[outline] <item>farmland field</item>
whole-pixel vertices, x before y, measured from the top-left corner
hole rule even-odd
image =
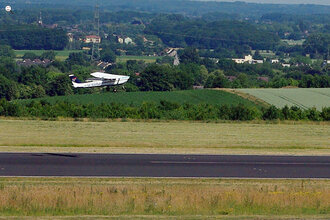
[[[147,63],[152,63],[156,62],[157,59],[162,57],[148,56],[117,56],[116,61],[117,62],[127,62],[127,60],[142,60],[146,62]],[[56,55],[56,59],[63,61],[63,60],[67,59],[70,53],[74,53],[83,52],[83,50],[63,50],[57,51],[55,50]],[[16,58],[20,58],[23,57],[24,54],[28,52],[31,52],[39,56],[43,53],[47,51],[48,50],[14,50],[15,52]]]
[[[252,95],[270,104],[280,108],[284,107],[285,105],[289,106],[296,106],[301,108],[306,109],[314,107],[319,110],[322,110],[322,107],[330,107],[330,88],[290,88],[286,89],[285,87],[280,89],[238,89],[238,91]]]
[[[197,104],[201,103],[216,104],[221,104],[236,105],[240,103],[250,106],[257,106],[252,102],[236,95],[224,91],[208,90],[181,90],[183,91],[163,92],[122,92],[114,93],[110,92],[97,94],[90,94],[78,95],[62,96],[43,98],[44,99],[51,103],[55,103],[57,101],[67,101],[72,103],[87,104],[94,103],[92,104],[111,103],[120,103],[132,105],[138,105],[146,101],[158,103],[159,101],[164,100],[181,104],[186,103]],[[27,102],[30,100],[21,100],[19,102]]]
[[[82,52],[82,50],[64,50],[56,51],[57,50],[53,51],[56,53],[56,59],[60,60],[64,60],[68,58],[69,54],[72,53]],[[19,58],[23,57],[24,54],[28,52],[31,52],[39,56],[43,53],[47,51],[48,50],[15,50],[16,57]]]

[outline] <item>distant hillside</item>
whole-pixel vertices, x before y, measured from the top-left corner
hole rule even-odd
[[[176,0],[141,0],[137,1],[127,0],[123,0],[119,1],[115,0],[99,0],[101,10],[115,11],[128,10],[142,11],[160,13],[158,12],[167,13],[179,13],[194,16],[198,16],[212,12],[232,13],[234,14],[238,13],[245,16],[254,17],[259,17],[267,13],[303,14],[326,14],[330,13],[330,6],[305,4],[296,5],[292,4],[284,5],[286,4],[262,4],[239,2],[226,2],[204,1]],[[49,7],[56,8],[66,8],[70,5],[76,8],[93,10],[94,1],[86,0],[76,0],[72,1],[62,0],[31,0],[27,2],[26,0],[17,0],[12,4],[17,8],[45,8]]]

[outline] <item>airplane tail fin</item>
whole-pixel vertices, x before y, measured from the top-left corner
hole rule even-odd
[[[74,75],[72,74],[68,76],[70,77],[70,78],[73,83],[81,83],[81,81],[77,79],[78,78]]]

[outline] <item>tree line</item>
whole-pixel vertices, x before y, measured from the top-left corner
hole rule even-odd
[[[138,106],[134,106],[116,103],[95,105],[93,104],[80,104],[65,102],[57,102],[52,104],[45,100],[33,101],[26,103],[9,102],[5,99],[0,99],[0,116],[25,117],[34,117],[46,119],[50,119],[59,117],[80,118],[108,118],[115,119],[119,118],[142,119],[186,120],[238,120],[242,121],[255,120],[299,120],[326,121],[330,121],[330,107],[324,108],[320,112],[314,108],[303,110],[295,106],[291,107],[276,108],[275,106],[260,109],[241,104],[228,106],[230,105],[194,104],[180,104],[163,100],[158,103],[152,102],[144,102]]]
[[[0,44],[9,45],[14,49],[21,50],[63,50],[68,43],[68,39],[64,30],[60,29],[51,29],[35,26],[37,25],[4,25],[0,27],[1,31],[0,34]]]
[[[235,21],[225,21],[227,20],[210,22],[199,19],[188,19],[181,15],[160,15],[147,25],[144,33],[156,35],[167,45],[173,47],[184,47],[191,46],[199,48],[210,49],[224,48],[225,49],[233,49],[236,47],[244,48],[245,47],[256,49],[272,49],[279,42],[279,38],[276,35],[264,30],[259,30],[253,25],[247,22]]]

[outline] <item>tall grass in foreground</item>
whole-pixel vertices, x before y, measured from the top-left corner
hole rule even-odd
[[[50,215],[177,215],[298,215],[329,215],[330,209],[330,194],[329,181],[325,180],[320,181],[302,180],[199,180],[186,179],[184,180],[166,179],[76,179],[62,179],[39,179],[12,181],[4,179],[0,180],[0,215],[27,215],[31,216]]]

